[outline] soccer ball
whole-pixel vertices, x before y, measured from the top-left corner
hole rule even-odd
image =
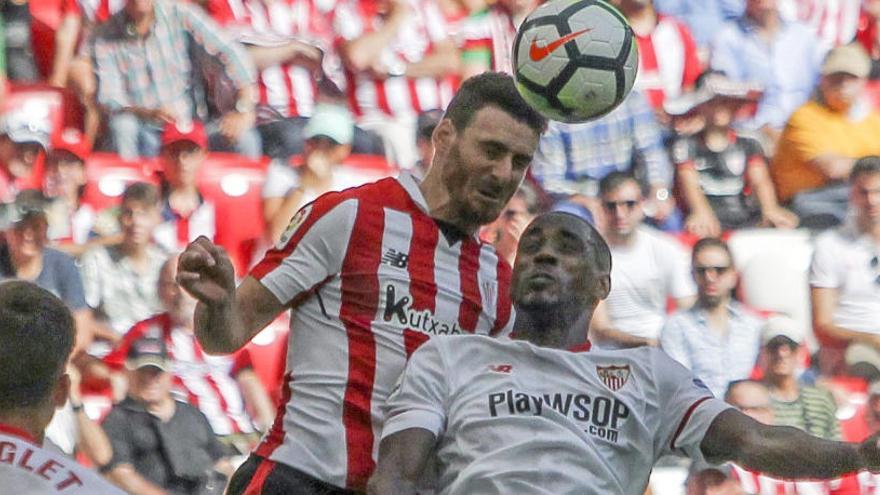
[[[519,29],[512,48],[517,87],[524,100],[549,119],[572,123],[594,119],[609,113],[623,101],[633,86],[638,67],[638,51],[633,31],[624,17],[616,8],[601,0],[550,0],[531,12]]]

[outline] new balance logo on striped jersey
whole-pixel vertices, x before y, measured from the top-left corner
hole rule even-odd
[[[399,252],[392,248],[385,252],[382,259],[382,263],[395,267],[395,268],[406,269],[408,265],[409,258],[408,254]]]

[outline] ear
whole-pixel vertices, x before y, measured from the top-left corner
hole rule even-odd
[[[597,301],[606,299],[610,292],[611,285],[610,274],[604,274],[599,277],[597,281],[596,292]]]
[[[457,132],[454,125],[450,119],[444,117],[435,128],[432,134],[432,143],[436,154],[445,154],[450,148],[457,135]]]
[[[55,407],[58,408],[63,407],[67,401],[70,394],[71,381],[70,377],[67,373],[63,373],[59,378],[52,393],[52,401]]]

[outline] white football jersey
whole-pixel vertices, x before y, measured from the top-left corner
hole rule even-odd
[[[84,467],[74,460],[42,448],[27,434],[14,428],[0,425],[0,483],[3,493],[12,493],[32,495],[55,494],[82,495],[124,495],[123,491],[115,487],[95,472]]]
[[[437,435],[438,494],[601,494],[642,495],[655,461],[663,455],[672,454],[702,458],[699,446],[714,417],[731,406],[714,398],[709,390],[683,367],[656,348],[575,352],[538,347],[524,341],[498,340],[474,335],[455,339],[432,339],[413,354],[399,385],[389,399],[383,438],[409,428],[424,428]]]

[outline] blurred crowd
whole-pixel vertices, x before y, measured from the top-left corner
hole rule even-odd
[[[273,422],[286,341],[283,321],[268,330],[282,346],[251,345],[232,356],[207,356],[193,335],[193,300],[175,284],[176,254],[199,235],[214,239],[234,255],[240,275],[280,238],[299,208],[321,195],[410,169],[418,178],[431,163],[432,133],[460,80],[488,70],[510,72],[515,30],[538,0],[4,0],[0,2],[0,109],[0,277],[31,280],[62,298],[75,314],[78,336],[71,372],[77,379],[76,393],[50,426],[48,438],[59,450],[89,464],[130,493],[221,493],[224,479]],[[659,346],[687,367],[715,393],[762,422],[795,426],[826,438],[860,441],[880,426],[880,0],[610,0],[630,21],[638,42],[640,67],[633,92],[608,116],[585,124],[552,123],[541,140],[528,180],[482,237],[512,263],[519,235],[535,214],[552,209],[587,217],[603,233],[613,253],[612,291],[597,311],[589,335],[598,347]],[[690,470],[687,493],[880,493],[880,479],[864,473],[835,483],[787,482],[728,466]],[[246,162],[255,176],[252,182],[233,181],[231,170]],[[176,399],[190,408],[167,408]]]

